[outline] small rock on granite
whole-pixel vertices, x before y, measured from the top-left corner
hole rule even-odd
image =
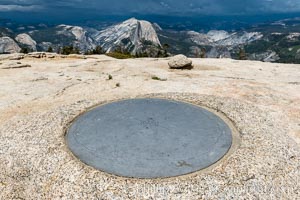
[[[188,59],[186,56],[179,54],[181,55],[177,55],[173,57],[172,57],[168,64],[171,69],[178,69],[187,68],[192,66],[192,60]]]

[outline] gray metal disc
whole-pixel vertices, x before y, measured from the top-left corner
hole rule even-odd
[[[103,105],[85,113],[76,119],[69,129],[66,138],[70,149],[81,161],[99,170],[120,176],[140,178],[160,178],[177,176],[186,174],[203,169],[213,164],[222,158],[230,149],[232,142],[232,136],[231,129],[221,118],[205,109],[191,104],[175,101],[159,99],[131,99]]]

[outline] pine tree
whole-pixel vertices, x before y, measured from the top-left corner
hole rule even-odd
[[[53,48],[50,46],[49,45],[47,52],[53,53],[51,52],[53,52]]]
[[[26,48],[22,48],[20,52],[21,53],[28,54],[29,52],[28,48],[24,47]]]
[[[247,60],[247,58],[246,53],[244,48],[240,47],[239,50],[239,60]]]
[[[104,54],[104,52],[101,46],[97,46],[92,52],[94,53],[92,54]]]
[[[80,54],[80,51],[78,47],[75,47],[75,48],[72,46],[64,46],[62,49],[61,54],[65,55],[74,54]]]
[[[163,43],[164,56],[162,57],[168,57],[168,50],[170,47],[170,45],[166,43],[164,45]]]
[[[201,48],[201,52],[200,57],[202,58],[206,58],[207,57],[206,54],[206,48]]]

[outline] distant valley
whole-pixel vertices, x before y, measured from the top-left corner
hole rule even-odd
[[[52,25],[41,24],[35,25],[20,25],[16,24],[12,27],[7,23],[1,23],[0,34],[0,53],[5,53],[41,51],[48,51],[62,53],[65,47],[72,48],[72,52],[84,54],[91,53],[96,49],[101,49],[101,53],[119,52],[137,57],[163,57],[175,54],[184,54],[190,57],[217,58],[227,58],[257,60],[268,62],[300,63],[300,18],[287,19],[266,23],[257,24],[238,30],[211,30],[207,31],[183,30],[169,28],[162,28],[157,21],[152,23],[148,21],[131,18],[125,21],[100,27],[96,26]]]

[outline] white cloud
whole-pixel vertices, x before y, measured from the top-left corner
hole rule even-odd
[[[18,11],[26,12],[39,10],[43,7],[42,6],[36,5],[27,5],[29,6],[21,5],[0,5],[0,12],[3,12]]]

